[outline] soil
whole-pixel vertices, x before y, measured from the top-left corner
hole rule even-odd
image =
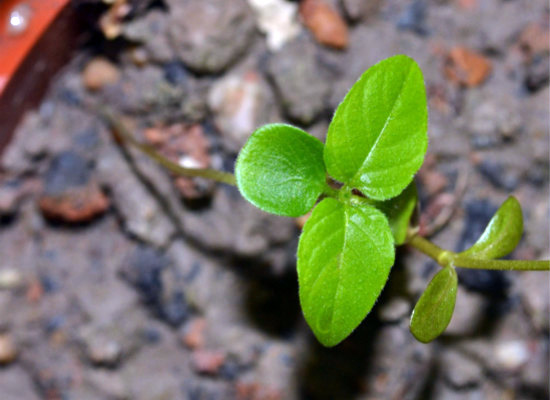
[[[549,272],[461,271],[456,310],[448,330],[430,345],[415,341],[408,329],[409,313],[438,266],[412,249],[400,248],[386,290],[367,318],[347,340],[331,350],[318,345],[304,321],[298,305],[295,253],[301,221],[268,215],[247,204],[233,187],[175,177],[138,152],[117,143],[95,110],[99,104],[117,113],[134,134],[182,165],[232,170],[237,152],[254,128],[268,122],[289,121],[323,139],[334,108],[365,68],[386,57],[402,53],[414,57],[424,72],[429,102],[429,150],[417,180],[421,202],[421,230],[444,248],[462,250],[475,241],[494,212],[509,195],[515,195],[523,206],[525,234],[512,259],[549,259],[549,80],[548,3],[541,0],[416,0],[410,1],[308,0],[306,5],[288,1],[129,0],[132,11],[120,24],[117,39],[105,40],[97,25],[89,28],[93,35],[55,79],[40,106],[27,114],[0,160],[0,394],[3,400],[62,399],[255,399],[548,399],[550,309]],[[93,3],[83,2],[81,13]]]

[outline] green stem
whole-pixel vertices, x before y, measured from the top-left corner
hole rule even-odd
[[[439,247],[433,243],[424,238],[416,234],[409,238],[407,243],[436,261],[439,264],[444,267],[448,265],[449,259],[454,253],[443,249]]]
[[[414,235],[408,239],[407,243],[436,261],[440,265],[444,267],[450,265],[457,267],[473,269],[504,270],[519,270],[526,271],[531,270],[542,271],[546,271],[550,270],[550,260],[489,260],[466,257],[461,256],[455,253],[441,248],[421,236]]]
[[[476,269],[499,270],[510,270],[533,271],[546,271],[550,270],[550,260],[495,260],[475,259],[457,256],[453,260],[453,264],[457,267]]]
[[[100,107],[99,113],[108,124],[115,134],[123,143],[128,142],[156,162],[175,174],[188,177],[197,177],[204,178],[231,185],[236,186],[235,176],[231,173],[221,171],[213,169],[202,169],[186,168],[168,159],[155,150],[154,148],[135,139],[126,128],[122,122],[112,113]]]
[[[332,187],[331,187],[329,183],[326,183],[323,192],[324,195],[328,197],[338,198],[339,190]]]

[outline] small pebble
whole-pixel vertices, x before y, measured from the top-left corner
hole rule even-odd
[[[397,23],[397,27],[402,30],[408,30],[416,33],[420,35],[425,35],[429,32],[425,26],[425,22],[427,11],[427,4],[422,0],[415,0],[407,6],[403,13],[401,14]]]
[[[495,362],[501,367],[507,370],[516,370],[527,362],[530,358],[530,354],[528,346],[526,342],[518,340],[512,340],[499,343],[495,345]]]
[[[249,4],[254,11],[256,18],[256,22],[259,30],[265,34],[267,45],[270,50],[275,52],[279,50],[289,41],[298,35],[301,31],[301,27],[297,20],[297,4],[284,0],[248,0]]]
[[[95,91],[100,89],[107,85],[116,83],[120,77],[120,73],[117,67],[110,61],[103,57],[96,57],[89,62],[85,67],[82,73],[82,78],[83,84],[88,90]]]
[[[34,303],[38,302],[42,297],[44,294],[44,289],[40,280],[38,279],[34,279],[34,280],[30,282],[27,288],[26,293],[26,298],[29,302]]]
[[[379,317],[382,321],[387,322],[396,322],[405,317],[409,312],[411,308],[410,304],[405,298],[395,297],[390,300],[381,306],[378,311]]]
[[[18,352],[13,339],[11,335],[3,333],[5,334],[0,334],[0,365],[6,365],[12,363],[17,357]]]
[[[459,390],[473,387],[478,385],[483,378],[483,370],[480,364],[479,364],[465,355],[457,351],[450,350],[444,352],[442,357],[444,369],[444,376],[448,383],[454,388]]]
[[[338,49],[344,49],[348,46],[349,40],[348,28],[344,20],[334,8],[328,3],[323,0],[305,0],[301,2],[299,11],[306,27],[310,30],[317,41],[324,45]]]
[[[39,201],[39,207],[45,217],[50,220],[57,221],[63,221],[69,223],[76,223],[87,222],[106,212],[110,204],[109,198],[103,192],[99,186],[94,182],[89,185],[84,187],[71,189],[60,195],[51,196],[49,195],[43,195]]]
[[[183,344],[187,347],[191,349],[198,349],[204,347],[205,342],[204,333],[206,326],[206,320],[203,318],[196,318],[189,323],[184,332],[182,339]]]
[[[526,70],[525,83],[526,88],[531,92],[535,92],[547,86],[550,79],[550,58],[546,55],[542,56],[536,56],[527,68]]]
[[[492,65],[490,61],[482,55],[464,47],[456,47],[450,51],[445,62],[444,71],[447,78],[453,82],[468,87],[474,87],[479,85],[485,81],[489,75],[492,69]]]
[[[169,296],[161,301],[157,308],[161,317],[165,322],[174,327],[177,327],[186,321],[189,316],[190,311],[189,306],[184,294],[181,290],[176,290]]]
[[[21,191],[19,187],[15,187],[10,185],[2,185],[0,188],[0,218],[5,217],[10,217],[14,215],[17,211],[19,205],[19,201],[21,197]]]
[[[192,355],[192,365],[195,371],[202,374],[213,375],[217,374],[224,363],[226,358],[225,354],[223,352],[211,350],[195,350]]]
[[[173,62],[166,63],[163,68],[164,72],[164,77],[167,81],[173,85],[179,85],[184,83],[188,78],[188,74],[184,66],[181,62],[177,61],[171,61]]]
[[[516,172],[498,163],[495,163],[485,160],[478,165],[479,171],[491,184],[497,188],[503,189],[508,192],[515,190],[520,183],[520,178]]]
[[[9,290],[17,288],[21,286],[23,282],[22,276],[18,270],[14,268],[5,268],[0,270],[0,290]]]
[[[122,349],[120,345],[117,341],[105,339],[97,338],[90,341],[87,345],[87,356],[92,363],[99,366],[105,366],[110,367],[114,366],[119,362],[122,355]]]

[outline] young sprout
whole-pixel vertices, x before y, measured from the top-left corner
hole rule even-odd
[[[422,165],[427,148],[427,106],[425,88],[421,70],[414,60],[404,55],[397,55],[384,60],[368,69],[351,88],[336,110],[329,127],[325,144],[301,129],[287,124],[268,124],[254,131],[238,156],[234,175],[223,171],[186,169],[166,159],[150,147],[135,140],[114,116],[104,111],[100,111],[122,143],[129,142],[174,173],[189,176],[198,176],[237,186],[245,199],[264,211],[287,217],[298,217],[312,211],[299,239],[297,262],[300,301],[304,316],[316,337],[324,346],[335,346],[350,335],[369,313],[384,288],[395,258],[395,246],[408,244],[434,259],[443,267],[433,278],[418,301],[411,316],[411,332],[420,342],[430,342],[444,331],[451,319],[455,304],[458,281],[455,267],[483,269],[522,270],[550,270],[550,261],[496,260],[511,253],[519,243],[523,230],[522,212],[519,204],[513,196],[507,199],[493,217],[479,240],[468,250],[458,253],[442,249],[419,235],[411,220],[418,201],[413,177]],[[340,182],[336,186],[327,182]]]

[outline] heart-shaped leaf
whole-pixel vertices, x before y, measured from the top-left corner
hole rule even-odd
[[[488,259],[493,259],[503,257],[509,254],[515,249],[521,238],[523,231],[523,218],[520,203],[511,195],[500,207],[490,221],[485,230],[478,240],[473,246],[458,254],[461,256]]]
[[[411,219],[415,209],[417,201],[417,190],[415,182],[413,180],[398,196],[386,201],[377,201],[373,202],[373,205],[384,213],[388,219],[389,224],[394,238],[395,245],[401,245],[405,243]]]
[[[328,130],[324,158],[328,172],[334,178],[352,187],[356,188],[369,197],[376,200],[385,200],[396,196],[409,184],[422,163],[427,149],[427,109],[425,89],[422,73],[415,61],[405,55],[398,55],[382,61],[367,70],[353,86],[337,109]]]
[[[429,283],[426,289],[418,301],[411,316],[410,329],[415,338],[424,343],[428,343],[440,335],[446,328],[451,320],[455,305],[458,280],[454,267],[446,267],[438,272]]]
[[[326,184],[326,174],[323,159],[323,145],[318,139],[295,127],[283,124],[270,124],[260,128],[253,133],[241,151],[236,162],[235,172],[237,185],[242,195],[249,201],[260,209],[279,215],[294,217],[306,214],[313,206],[322,192]]]
[[[332,198],[326,198],[319,203],[306,223],[299,241],[297,266],[300,289],[300,301],[305,318],[318,340],[325,346],[334,346],[347,337],[360,323],[371,309],[386,283],[395,255],[392,234],[386,218],[382,212],[368,205],[345,205]]]

